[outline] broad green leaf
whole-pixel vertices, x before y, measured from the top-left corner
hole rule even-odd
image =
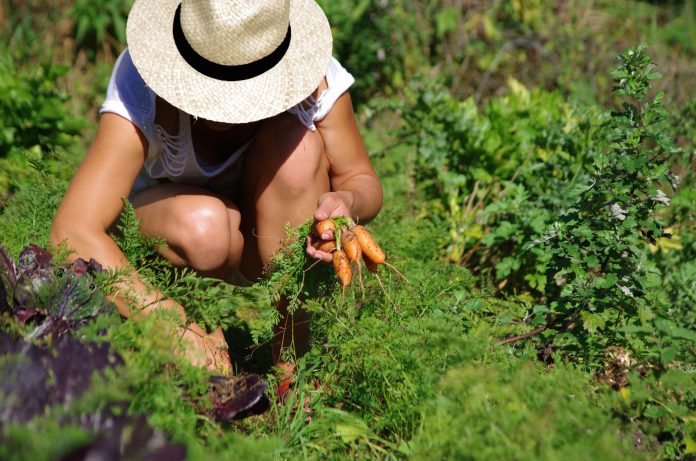
[[[606,325],[606,319],[599,314],[594,313],[582,312],[581,316],[583,323],[584,328],[591,333],[594,333],[598,330],[602,330]]]

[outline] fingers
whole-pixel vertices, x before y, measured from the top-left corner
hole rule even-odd
[[[227,344],[221,326],[208,335],[199,324],[192,323],[183,331],[182,338],[185,341],[183,354],[194,366],[205,367],[213,371],[227,374],[232,371],[232,366]]]
[[[219,325],[215,330],[206,337],[209,347],[208,351],[209,362],[208,367],[209,369],[224,373],[231,371],[232,367],[227,344],[222,328]]]
[[[311,234],[307,238],[307,246],[306,251],[309,256],[315,259],[321,260],[325,262],[332,262],[332,257],[331,253],[319,250],[317,247],[322,244],[322,240],[315,239]]]
[[[332,218],[343,216],[350,216],[350,205],[353,201],[353,197],[349,192],[343,191],[338,192],[329,192],[321,195],[317,203],[317,208],[313,216],[316,222],[320,222]],[[326,262],[331,262],[333,258],[332,254],[328,251],[324,251],[319,247],[324,243],[334,240],[335,236],[333,231],[329,229],[324,229],[320,235],[309,235],[307,239],[306,253],[311,257]]]
[[[183,354],[186,359],[195,366],[200,367],[206,366],[209,362],[207,359],[207,352],[203,340],[203,336],[198,333],[193,331],[190,326],[184,330],[181,338],[183,341]]]
[[[329,214],[324,209],[320,208],[319,208],[315,211],[314,215],[314,219],[318,221],[321,221],[329,218]]]

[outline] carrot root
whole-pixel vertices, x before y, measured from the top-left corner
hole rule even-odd
[[[322,241],[317,247],[318,250],[329,253],[333,252],[337,247],[335,240],[325,240],[327,241]]]
[[[406,278],[404,274],[399,271],[396,267],[389,263],[385,262],[383,263],[392,270],[403,280],[408,283],[410,283],[410,281]]]
[[[342,248],[346,253],[350,261],[355,262],[359,262],[361,258],[362,254],[361,245],[360,247],[359,241],[355,233],[349,230],[346,230],[341,233],[341,242]]]

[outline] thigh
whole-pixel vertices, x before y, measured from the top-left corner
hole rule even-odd
[[[161,254],[174,264],[180,266],[189,266],[198,271],[210,275],[224,277],[227,270],[234,266],[238,266],[243,246],[243,239],[239,230],[241,219],[239,208],[230,200],[198,187],[176,184],[163,184],[144,190],[132,199],[137,218],[141,221],[141,233],[146,236],[161,237],[167,242],[167,247],[160,250]]]
[[[275,251],[281,248],[285,235],[285,224],[296,226],[312,218],[319,197],[330,189],[329,164],[325,154],[323,141],[318,132],[308,130],[294,115],[283,113],[264,122],[259,128],[245,160],[243,183],[238,202],[242,211],[242,228],[245,239],[245,245],[242,266],[245,273],[254,278],[260,276],[264,265]]]

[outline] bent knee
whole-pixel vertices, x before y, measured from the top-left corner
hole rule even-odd
[[[235,211],[229,209],[224,202],[214,197],[204,196],[186,197],[186,206],[177,207],[169,218],[169,224],[172,229],[170,240],[170,244],[181,252],[187,263],[194,269],[202,272],[213,271],[237,263],[243,247],[243,238],[239,228],[239,219],[231,218],[230,213]]]

